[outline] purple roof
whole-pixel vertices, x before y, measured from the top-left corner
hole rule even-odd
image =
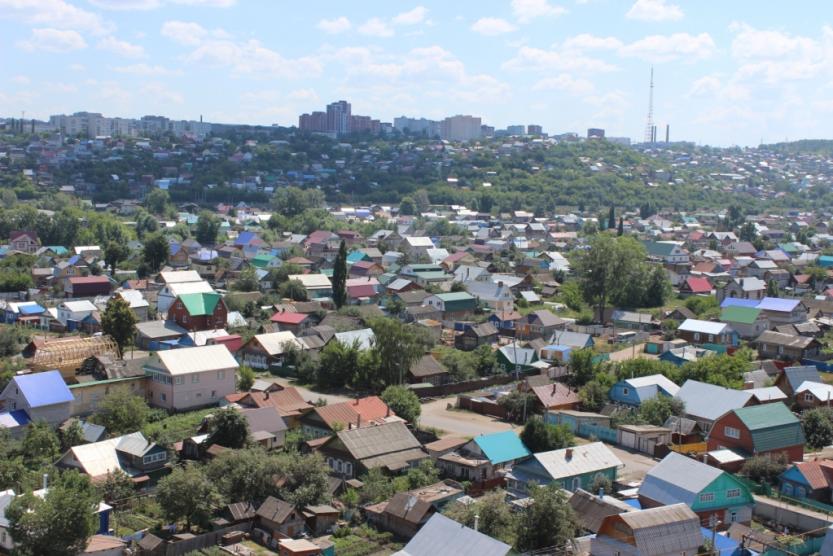
[[[792,312],[801,301],[797,299],[786,299],[770,297],[764,297],[757,306],[758,309],[782,312]]]
[[[27,401],[31,408],[69,402],[74,399],[58,370],[15,376],[13,380]]]
[[[721,308],[732,307],[737,307],[758,308],[759,300],[744,299],[731,297],[726,297],[720,306]]]

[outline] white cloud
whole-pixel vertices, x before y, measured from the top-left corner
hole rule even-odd
[[[198,23],[172,20],[164,22],[161,31],[162,35],[181,44],[188,46],[199,45],[209,32]]]
[[[71,30],[101,35],[111,32],[113,28],[112,24],[106,21],[97,14],[77,7],[63,0],[0,0],[0,18],[9,18],[21,20],[34,25],[57,29]]]
[[[350,29],[352,25],[349,19],[345,16],[341,16],[333,19],[323,19],[318,22],[317,28],[329,34],[336,34],[344,32]]]
[[[152,98],[157,102],[160,102],[164,104],[182,104],[184,101],[184,96],[178,92],[170,89],[160,83],[147,83],[140,90],[141,93]]]
[[[60,53],[86,48],[87,44],[83,37],[77,31],[48,28],[35,28],[28,39],[17,43],[19,48],[29,51],[44,51]]]
[[[823,27],[820,39],[797,35],[793,35],[779,31],[756,29],[744,23],[733,23],[729,29],[736,33],[731,46],[732,56],[742,63],[736,74],[739,79],[762,79],[767,85],[782,85],[789,81],[810,79],[833,71],[833,29],[827,26]]]
[[[30,79],[28,76],[22,75],[17,75],[11,78],[12,82],[19,85],[26,85],[30,83]]]
[[[811,53],[819,47],[817,41],[807,37],[792,35],[778,31],[756,29],[746,24],[740,23],[733,23],[729,28],[737,33],[732,42],[731,50],[734,57],[743,60],[767,58],[782,58],[789,55],[798,54],[802,55]]]
[[[179,75],[182,73],[177,70],[172,70],[160,65],[151,65],[144,63],[138,63],[129,65],[115,67],[114,70],[119,73],[144,76],[158,76]]]
[[[317,93],[312,89],[302,89],[294,90],[288,93],[287,97],[292,100],[314,101],[318,101],[319,97]]]
[[[533,70],[538,71],[555,69],[566,71],[575,71],[585,73],[595,73],[616,71],[616,66],[602,60],[585,56],[574,51],[564,51],[557,49],[546,50],[526,46],[522,46],[517,50],[516,55],[502,65],[502,69],[515,70]]]
[[[585,33],[570,37],[565,40],[563,45],[565,49],[586,50],[617,50],[623,45],[622,41],[615,37],[600,37]]]
[[[100,49],[105,50],[127,58],[142,58],[145,54],[144,48],[142,46],[133,44],[126,41],[119,40],[112,36],[108,36],[100,40],[96,46]]]
[[[548,0],[512,0],[512,10],[515,18],[521,23],[528,23],[540,17],[557,17],[565,14],[569,11],[564,7],[550,4]]]
[[[554,90],[563,91],[575,96],[587,95],[593,93],[595,89],[593,83],[586,79],[582,78],[576,78],[565,72],[554,77],[545,78],[537,82],[533,87],[533,91],[539,91]]]
[[[198,7],[205,7],[226,8],[236,5],[236,0],[88,0],[91,4],[104,9],[122,11],[144,11],[156,9],[166,4],[171,4]]]
[[[687,33],[676,33],[669,35],[651,35],[624,46],[619,50],[620,54],[627,57],[635,57],[654,62],[665,62],[677,60],[698,60],[708,58],[716,52],[716,46],[711,36],[706,32],[695,35]]]
[[[230,68],[235,75],[252,75],[273,78],[295,79],[312,77],[320,75],[322,68],[320,61],[312,57],[303,57],[295,59],[286,58],[277,52],[266,47],[257,40],[250,40],[243,42],[235,42],[231,40],[207,40],[202,43],[185,58],[189,61],[205,63],[211,66]]]
[[[689,96],[708,96],[717,94],[721,89],[721,81],[716,76],[708,75],[694,81],[689,91]]]
[[[491,17],[485,17],[478,20],[471,25],[471,30],[482,35],[489,36],[494,36],[509,33],[515,31],[516,27],[512,24],[504,19]]]
[[[422,6],[418,6],[410,10],[399,14],[392,19],[392,22],[396,25],[416,25],[423,22],[427,14],[427,9]]]
[[[684,18],[684,13],[680,7],[676,5],[667,3],[666,0],[637,0],[626,14],[626,18],[636,20],[657,22],[664,21],[676,21]]]
[[[375,17],[368,20],[358,28],[359,33],[364,35],[385,38],[392,37],[394,33],[393,29],[382,19]]]

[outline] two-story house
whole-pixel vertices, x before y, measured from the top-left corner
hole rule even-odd
[[[30,254],[35,253],[41,245],[40,241],[36,232],[32,231],[17,230],[10,233],[9,242],[9,249],[12,251],[17,251]]]
[[[219,293],[193,293],[180,295],[168,310],[168,319],[183,328],[193,331],[222,329],[226,327],[228,311],[225,302]]]
[[[686,340],[690,343],[696,345],[711,344],[715,344],[723,346],[735,346],[739,344],[739,335],[729,324],[721,322],[717,322],[694,319],[687,319],[677,328],[677,336]]]
[[[216,344],[198,347],[159,351],[153,354],[144,368],[149,378],[148,387],[149,402],[154,406],[172,410],[180,410],[217,404],[226,396],[235,392],[236,380],[236,372],[239,365],[224,344]]]
[[[782,402],[775,402],[735,409],[728,412],[716,420],[708,435],[707,442],[709,451],[726,448],[752,456],[782,454],[790,461],[803,461],[805,439],[801,422]]]
[[[55,427],[70,417],[73,396],[58,370],[37,373],[18,375],[14,376],[0,393],[0,410],[8,413],[19,411],[25,412],[29,421],[44,421]]]

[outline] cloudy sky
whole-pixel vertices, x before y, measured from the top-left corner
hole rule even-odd
[[[655,120],[662,130],[669,122],[672,138],[717,145],[748,144],[833,135],[833,8],[824,0],[793,3],[751,1],[605,0],[316,1],[254,0],[0,0],[0,115],[46,118],[51,114],[86,110],[127,117],[156,114],[209,121],[293,125],[299,113],[314,110],[335,99],[347,99],[355,112],[387,120],[399,115],[437,118],[458,113],[479,115],[494,126],[536,123],[553,133],[603,127],[611,135],[642,139],[646,119],[650,66],[655,68]]]

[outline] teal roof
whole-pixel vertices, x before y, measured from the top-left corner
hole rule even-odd
[[[461,301],[466,300],[475,299],[472,295],[466,292],[452,292],[448,293],[435,294],[438,298],[445,302],[454,301]]]
[[[530,456],[531,452],[524,445],[518,435],[511,430],[487,435],[482,435],[475,438],[474,441],[492,464],[499,464],[518,459]]]
[[[357,262],[367,259],[369,260],[369,257],[366,256],[366,254],[360,251],[351,251],[347,256],[347,262],[351,264]]]
[[[736,414],[750,432],[753,444],[753,448],[756,453],[766,452],[792,446],[805,444],[805,440],[800,421],[783,403],[778,402],[742,408],[735,410]]]
[[[190,316],[204,316],[213,315],[215,309],[218,303],[221,299],[220,295],[216,293],[193,293],[189,294],[183,294],[178,297],[185,306]]]
[[[677,245],[672,243],[662,243],[650,241],[646,241],[644,244],[649,255],[656,256],[669,256]]]

